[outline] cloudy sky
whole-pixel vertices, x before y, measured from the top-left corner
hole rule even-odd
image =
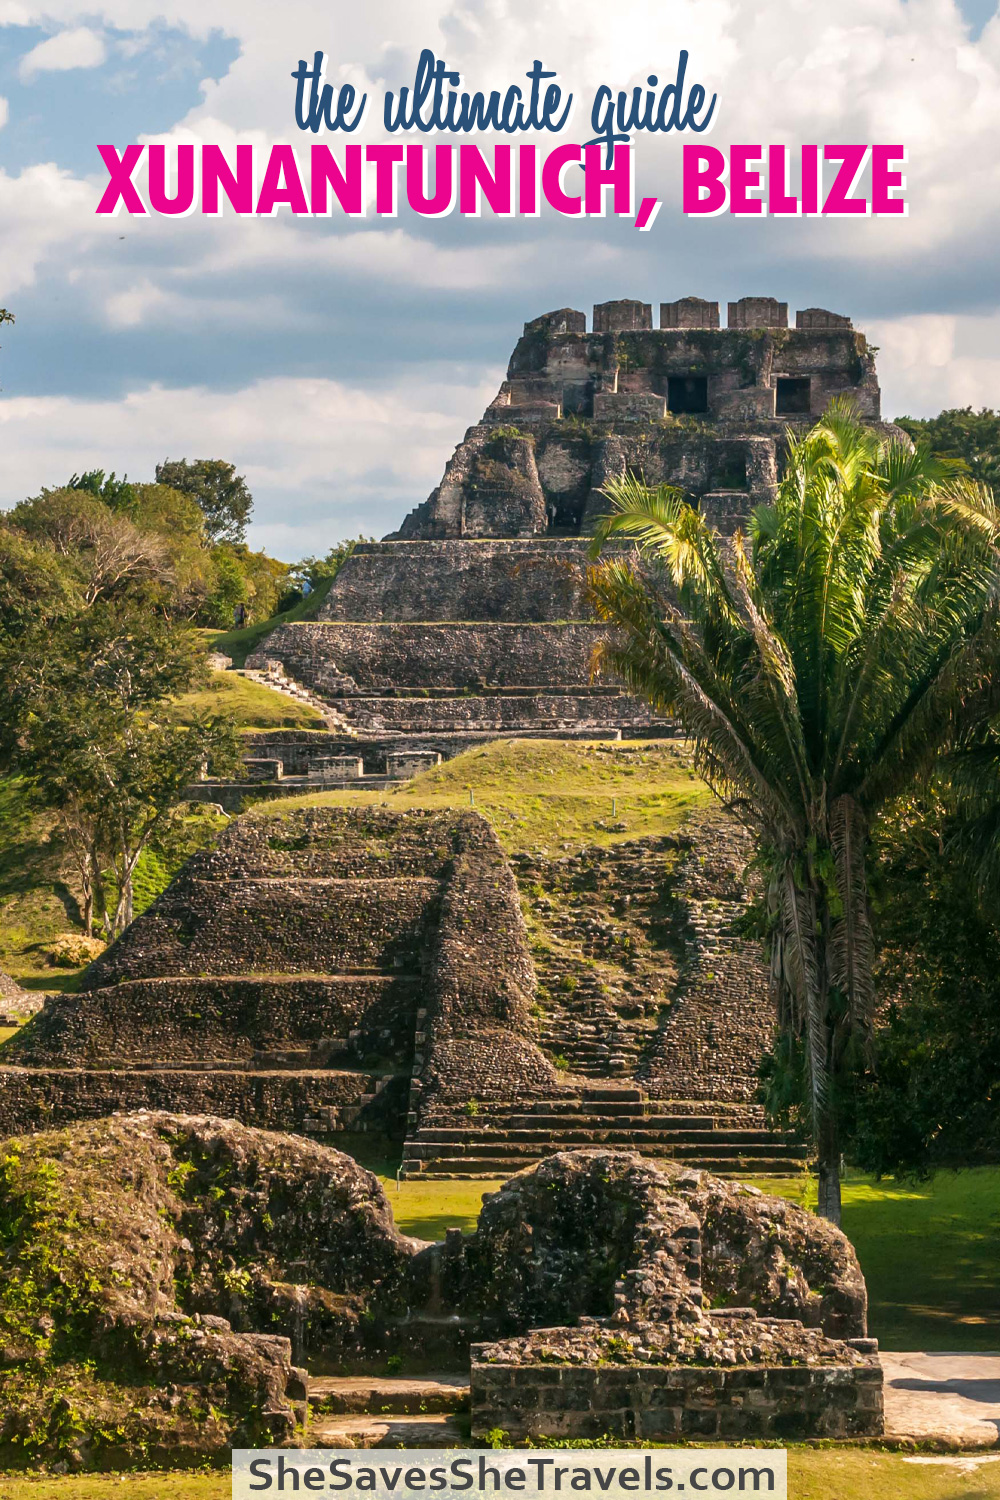
[[[1000,156],[1000,23],[991,0],[667,0],[339,0],[0,0],[0,301],[18,320],[0,333],[0,509],[89,467],[147,478],[161,457],[230,457],[248,477],[257,500],[253,542],[290,561],[347,535],[386,533],[436,482],[455,443],[493,395],[523,321],[549,308],[631,296],[654,302],[692,293],[724,301],[751,293],[848,312],[878,347],[886,415],[925,415],[954,404],[1000,405]],[[905,141],[910,213],[906,220],[684,220],[678,209],[680,138],[638,138],[637,185],[665,202],[650,233],[615,218],[578,223],[548,213],[535,220],[362,220],[95,218],[106,177],[95,144],[150,140],[303,141],[294,124],[291,72],[300,57],[326,51],[331,81],[352,80],[376,96],[409,80],[422,46],[448,59],[472,88],[507,85],[540,57],[582,102],[567,139],[588,139],[588,105],[599,82],[621,87],[672,74],[680,47],[690,51],[690,74],[720,96],[712,142]],[[385,139],[377,108],[369,116],[367,139]]]

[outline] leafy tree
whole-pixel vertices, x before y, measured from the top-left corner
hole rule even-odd
[[[72,566],[51,547],[33,540],[15,529],[0,525],[0,637],[18,635],[38,624],[51,624],[79,610],[83,603],[81,580]]]
[[[248,618],[266,620],[272,616],[286,587],[289,573],[288,565],[271,558],[261,552],[253,552],[244,545],[221,543],[211,549],[213,577],[197,617],[199,623],[224,629],[232,628],[234,607],[241,603],[246,604]]]
[[[0,655],[0,665],[18,723],[15,763],[43,805],[53,808],[80,875],[87,932],[91,932],[95,911],[106,918],[107,931],[116,936],[133,917],[133,875],[143,851],[174,814],[186,786],[197,779],[202,765],[209,760],[220,774],[231,774],[239,763],[238,735],[229,720],[207,718],[183,727],[162,713],[165,698],[189,690],[205,673],[198,637],[144,612],[100,604],[54,630],[37,630]],[[115,890],[114,911],[107,910],[107,874]]]
[[[170,550],[162,536],[154,532],[144,533],[123,514],[117,514],[88,490],[68,489],[50,491],[16,506],[7,515],[8,524],[36,540],[48,543],[59,556],[80,564],[85,604],[89,605],[145,584],[169,585],[172,580]]]
[[[332,582],[360,542],[371,540],[362,535],[357,538],[349,538],[334,544],[322,558],[310,555],[289,568],[289,579],[297,591],[295,597],[285,604],[286,608],[303,596],[303,583],[308,582],[310,591],[315,591]]]
[[[600,617],[619,628],[600,656],[631,688],[679,719],[693,740],[700,772],[755,834],[782,1041],[776,1055],[791,1116],[810,1128],[818,1157],[820,1213],[838,1222],[844,1122],[870,1040],[875,997],[866,859],[870,831],[885,807],[924,774],[962,720],[994,711],[1000,521],[991,496],[965,478],[947,478],[929,456],[881,439],[843,405],[835,405],[808,435],[790,441],[786,469],[773,503],[753,515],[751,551],[741,533],[727,542],[670,486],[649,489],[629,476],[606,487],[611,512],[596,529],[595,554],[610,537],[632,537],[639,561],[609,557],[590,571],[590,595]]]
[[[932,453],[940,458],[960,462],[975,480],[991,486],[1000,484],[1000,412],[985,407],[975,413],[971,407],[960,409],[948,409],[931,419],[898,418],[896,424],[905,430],[915,443],[926,444]]]
[[[103,501],[112,510],[131,514],[136,498],[135,487],[128,482],[127,475],[120,482],[113,471],[107,476],[103,470],[92,470],[81,475],[75,474],[70,478],[67,488],[84,491]]]
[[[871,876],[875,933],[879,950],[876,972],[879,990],[885,997],[874,1038],[872,1064],[859,1095],[853,1152],[860,1165],[877,1173],[922,1175],[934,1167],[997,1159],[1000,1148],[1000,938],[993,901],[984,901],[976,872],[963,857],[960,818],[937,789],[902,799],[882,820],[873,840]]]
[[[203,459],[190,462],[184,459],[178,461],[166,460],[156,466],[155,481],[193,497],[203,511],[207,538],[213,542],[242,543],[253,504],[252,498],[244,477],[237,475],[233,464],[219,459]]]

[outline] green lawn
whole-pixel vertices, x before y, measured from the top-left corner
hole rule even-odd
[[[795,1448],[789,1450],[789,1500],[996,1500],[1000,1495],[1000,1457],[982,1456],[968,1459],[911,1457],[859,1449],[817,1449]],[[95,1475],[54,1478],[0,1478],[0,1500],[106,1500],[119,1495],[125,1500],[230,1500],[231,1483],[229,1471],[204,1474],[174,1472],[142,1475]]]
[[[240,727],[262,729],[291,728],[324,729],[325,721],[317,710],[235,672],[212,672],[210,682],[203,688],[177,698],[171,706],[171,716],[182,723],[189,723],[198,716],[207,713],[231,716]]]
[[[465,753],[389,791],[341,791],[311,794],[266,804],[267,816],[304,806],[348,806],[375,802],[399,810],[420,807],[474,808],[492,822],[506,849],[554,854],[576,850],[588,844],[609,844],[673,832],[689,816],[714,804],[714,798],[692,770],[678,741],[541,741],[513,739],[496,741]]]

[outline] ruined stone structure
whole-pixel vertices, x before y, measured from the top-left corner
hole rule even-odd
[[[0,1456],[6,1463],[24,1453],[80,1468],[189,1463],[241,1446],[320,1445],[308,1424],[317,1366],[348,1374],[384,1368],[390,1354],[470,1379],[474,1436],[499,1426],[512,1436],[789,1437],[878,1435],[882,1429],[881,1370],[865,1331],[866,1291],[854,1251],[839,1231],[784,1201],[680,1167],[654,1168],[635,1154],[594,1151],[560,1154],[488,1198],[474,1232],[431,1245],[400,1235],[378,1180],[348,1156],[320,1144],[212,1117],[140,1112],[1,1143],[4,1268],[0,1301],[5,1337],[0,1379]]]
[[[765,973],[751,944],[730,934],[741,848],[729,822],[708,820],[701,832],[651,842],[628,856],[592,851],[582,883],[571,860],[561,879],[595,893],[598,913],[630,897],[629,915],[619,928],[588,915],[574,968],[534,958],[520,903],[540,872],[528,862],[516,877],[489,825],[474,812],[395,813],[372,808],[251,813],[233,823],[213,850],[195,856],[160,899],[88,969],[80,993],[50,996],[43,1011],[0,1049],[0,1131],[18,1132],[137,1107],[227,1115],[250,1125],[328,1136],[360,1130],[379,1132],[402,1147],[406,1175],[505,1176],[565,1147],[604,1145],[690,1160],[725,1170],[796,1170],[803,1149],[766,1130],[755,1096],[757,1068],[772,1020]],[[578,924],[582,908],[574,895],[560,920]]]
[[[612,682],[591,680],[590,661],[601,628],[590,615],[582,590],[587,535],[605,506],[601,487],[627,470],[677,486],[723,531],[731,531],[774,492],[785,432],[814,422],[833,397],[849,397],[872,425],[881,420],[872,350],[846,317],[815,308],[800,312],[790,330],[786,304],[764,297],[730,302],[727,328],[720,328],[719,304],[687,297],[660,304],[657,330],[649,303],[617,300],[595,307],[589,334],[584,313],[564,308],[526,323],[497,397],[456,449],[437,488],[386,541],[360,544],[340,572],[316,621],[282,625],[247,664],[261,670],[270,661],[335,708],[346,735],[337,753],[352,753],[350,734],[376,742],[382,755],[394,743],[452,754],[483,737],[663,732],[667,727]]]

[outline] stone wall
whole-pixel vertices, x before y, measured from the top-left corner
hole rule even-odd
[[[574,692],[514,692],[468,693],[455,696],[423,696],[416,693],[396,696],[362,696],[346,700],[348,714],[360,733],[434,736],[433,747],[448,752],[438,736],[489,732],[492,737],[548,733],[558,738],[564,731],[600,732],[670,732],[671,722],[658,718],[644,702],[613,690],[596,691],[582,687]],[[385,747],[379,747],[384,762]]]
[[[359,692],[381,693],[398,686],[476,690],[482,686],[551,688],[557,686],[585,687],[589,684],[591,652],[606,631],[598,624],[516,624],[502,621],[486,624],[460,623],[431,626],[409,623],[296,623],[282,625],[267,638],[267,655],[279,657],[295,678],[323,692],[330,672],[353,679]]]
[[[398,538],[535,537],[586,531],[596,514],[594,496],[600,487],[601,449],[607,439],[641,428],[645,459],[634,470],[649,477],[649,465],[656,464],[664,480],[687,488],[695,498],[733,485],[718,479],[719,470],[733,467],[726,445],[754,439],[767,444],[774,472],[788,425],[803,427],[816,420],[835,396],[849,397],[869,424],[880,424],[880,397],[872,349],[845,317],[818,309],[800,311],[795,329],[788,329],[788,305],[773,298],[743,298],[729,304],[729,327],[719,328],[718,303],[688,297],[660,304],[660,328],[652,329],[650,304],[625,300],[597,305],[590,334],[583,314],[566,308],[527,322],[511,357],[505,381],[481,422],[470,428],[447,465],[440,486],[401,523]],[[744,513],[768,496],[749,477],[736,485],[747,497]],[[781,380],[790,377],[801,383],[790,405]]]
[[[758,943],[738,935],[733,926],[746,910],[746,889],[741,876],[751,852],[748,837],[733,821],[716,817],[706,820],[678,867],[677,892],[683,950],[676,986],[670,1005],[643,1059],[642,1079],[652,1097],[743,1101],[755,1097],[761,1058],[771,1043],[776,1017],[767,969]]]
[[[654,1364],[614,1365],[503,1362],[503,1346],[475,1347],[472,1353],[472,1427],[474,1439],[501,1429],[505,1445],[545,1437],[591,1440],[606,1438],[645,1442],[765,1440],[783,1442],[804,1438],[844,1439],[879,1435],[883,1429],[882,1370],[876,1358],[859,1358],[856,1363],[722,1366]],[[733,1452],[731,1470],[743,1467],[739,1452]]]
[[[98,1118],[122,1111],[167,1109],[187,1114],[209,1113],[259,1128],[326,1135],[345,1130],[370,1129],[389,1136],[402,1132],[406,1101],[405,1090],[372,1075],[335,1071],[133,1070],[106,1068],[16,1068],[0,1064],[0,1133],[19,1134],[42,1130],[77,1120]]]
[[[431,920],[439,886],[433,881],[403,878],[348,880],[317,878],[231,879],[222,885],[188,876],[181,876],[156,903],[139,929],[134,925],[88,972],[87,987],[121,984],[121,980],[185,975],[312,974],[327,972],[332,958],[345,969],[419,968],[426,924]]]
[[[360,543],[342,567],[320,611],[320,619],[344,621],[541,621],[590,619],[592,613],[582,597],[587,549],[582,541],[541,539],[529,541],[453,539],[445,549],[427,541]]]
[[[515,879],[490,826],[477,817],[462,828],[462,845],[455,858],[450,879],[442,897],[435,940],[428,965],[425,1033],[419,1034],[413,1086],[414,1126],[429,1103],[512,1097],[553,1086],[557,1073],[537,1046],[537,1026],[530,1015],[536,986]]]
[[[400,1062],[409,1062],[422,990],[418,976],[355,975],[320,978],[277,979],[241,977],[237,979],[167,978],[125,981],[100,989],[50,997],[35,1026],[11,1039],[4,1053],[5,1061],[30,1066],[104,1066],[129,1068],[172,1065],[254,1065],[266,1053],[268,1065],[333,1066],[371,1054],[396,1054]]]

